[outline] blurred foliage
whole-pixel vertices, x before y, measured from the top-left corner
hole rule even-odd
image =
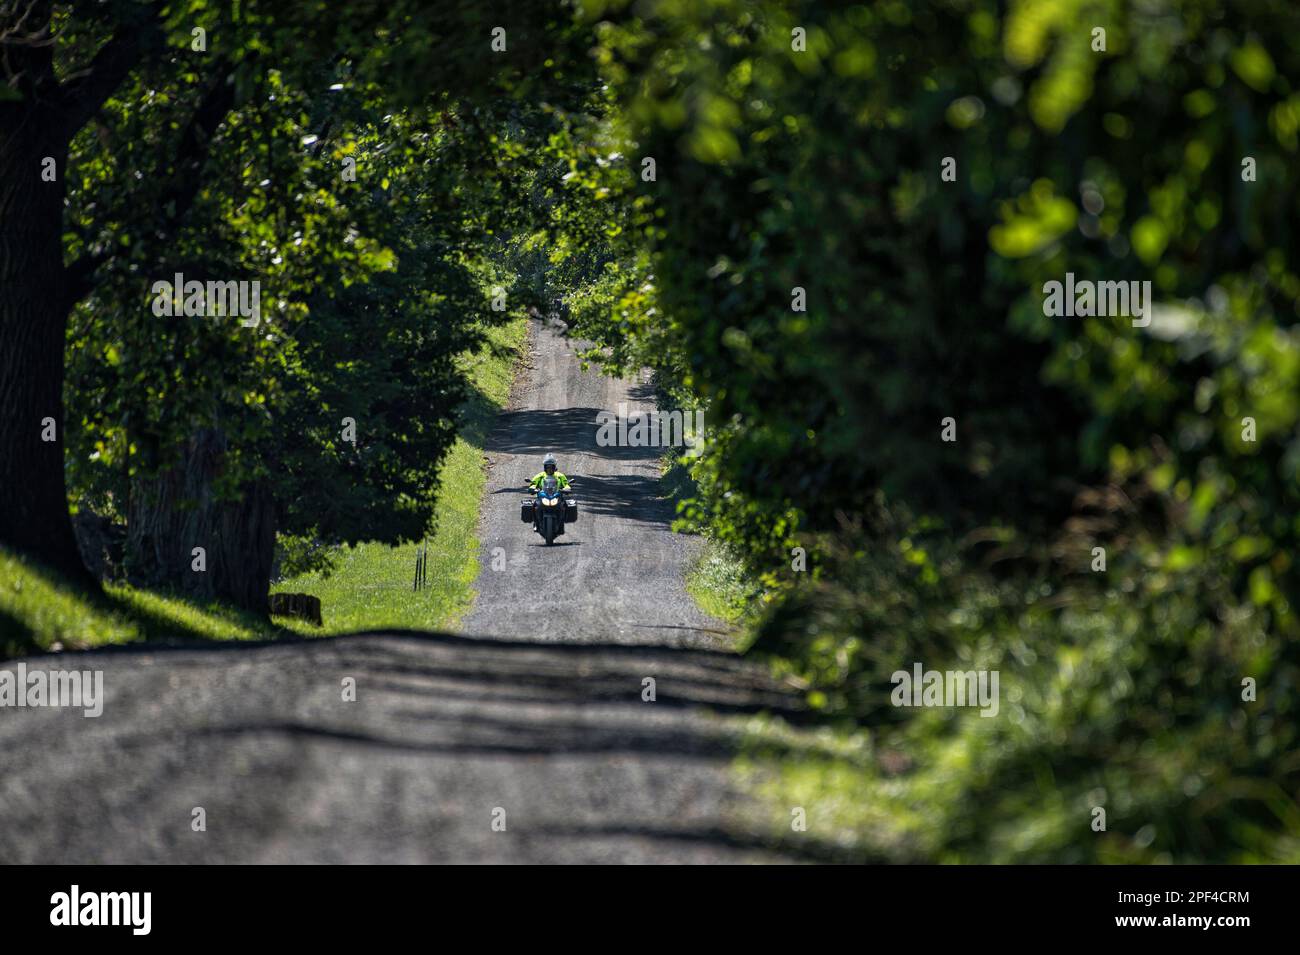
[[[704,403],[712,430],[685,516],[736,548],[773,597],[753,646],[801,682],[828,717],[869,732],[877,758],[850,775],[873,854],[896,859],[1030,861],[1295,861],[1300,858],[1298,539],[1300,535],[1300,276],[1297,271],[1300,9],[1286,2],[955,0],[875,3],[650,0],[582,4],[614,106],[572,155],[573,231],[604,249],[602,283],[579,300],[578,327],[616,367],[651,363],[669,387]],[[995,720],[971,710],[903,710],[889,706],[890,674],[919,660],[929,669],[1000,669],[1003,707]],[[1045,318],[1042,285],[1072,272],[1082,280],[1151,281],[1156,304],[1147,328],[1125,317]],[[808,548],[809,572],[791,572],[793,547]],[[1092,806],[1111,814],[1108,832],[1090,830]],[[1093,547],[1107,548],[1106,572],[1092,572]],[[1246,677],[1258,681],[1258,701],[1242,701]],[[791,310],[794,288],[806,290],[807,312]],[[946,417],[956,419],[956,442],[940,440]],[[644,157],[656,160],[656,181],[640,176]],[[956,181],[941,179],[944,157],[955,159]],[[619,223],[620,233],[595,236],[600,223]]]

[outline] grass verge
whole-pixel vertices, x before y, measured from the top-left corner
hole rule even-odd
[[[461,433],[440,468],[436,528],[428,540],[427,587],[417,592],[412,589],[418,543],[393,546],[370,541],[341,551],[328,578],[314,572],[278,582],[272,591],[308,593],[321,599],[324,628],[283,617],[285,626],[302,634],[318,635],[385,628],[406,629],[448,629],[454,626],[473,601],[472,585],[479,572],[477,525],[486,478],[483,451],[486,435],[508,399],[516,366],[526,348],[528,320],[522,317],[506,325],[487,329],[487,342],[481,350],[462,356],[462,367],[474,389],[474,397],[462,408]]]
[[[733,624],[741,624],[748,620],[756,607],[759,588],[747,575],[740,561],[722,544],[707,537],[686,574],[686,589],[699,607],[708,614]]]
[[[261,619],[218,604],[204,604],[184,598],[116,584],[106,586],[103,593],[88,593],[66,583],[56,574],[0,548],[0,659],[62,649],[72,650],[147,640],[259,639],[272,637],[284,631]]]
[[[748,719],[743,732],[740,753],[731,768],[733,783],[753,796],[742,809],[747,827],[778,845],[803,850],[825,861],[862,863],[935,861],[920,856],[916,828],[918,821],[899,811],[896,781],[882,780],[872,735],[865,730],[831,726],[793,727],[778,717],[760,713]],[[793,828],[797,818],[805,829]],[[886,801],[881,792],[894,797]]]
[[[686,571],[686,590],[702,611],[716,618],[739,625],[748,621],[759,605],[762,589],[746,572],[738,556],[720,542],[710,537],[699,528],[682,519],[675,526],[676,531],[702,535],[702,545]],[[675,503],[695,495],[696,488],[688,469],[675,449],[669,451],[662,460],[661,492]]]

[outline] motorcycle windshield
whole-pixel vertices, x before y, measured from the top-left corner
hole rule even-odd
[[[554,496],[558,489],[558,480],[552,476],[545,477],[543,484],[543,488],[547,495],[548,496]]]

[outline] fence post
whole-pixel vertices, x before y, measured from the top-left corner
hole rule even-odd
[[[415,570],[413,586],[413,590],[417,591],[423,588],[427,583],[427,538],[417,550],[416,555]]]

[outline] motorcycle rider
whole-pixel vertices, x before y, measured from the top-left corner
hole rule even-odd
[[[551,453],[547,453],[543,460],[543,471],[538,474],[529,482],[529,486],[535,490],[540,489],[544,480],[548,476],[555,476],[558,487],[561,491],[567,491],[571,485],[563,473],[558,471],[556,457]]]
[[[558,471],[556,457],[551,453],[547,453],[543,460],[543,471],[538,474],[526,485],[535,491],[540,490],[545,480],[549,475],[555,477],[561,497],[567,500],[570,484],[567,478],[563,473]],[[539,528],[540,514],[541,508],[536,508],[534,512],[534,529]]]

